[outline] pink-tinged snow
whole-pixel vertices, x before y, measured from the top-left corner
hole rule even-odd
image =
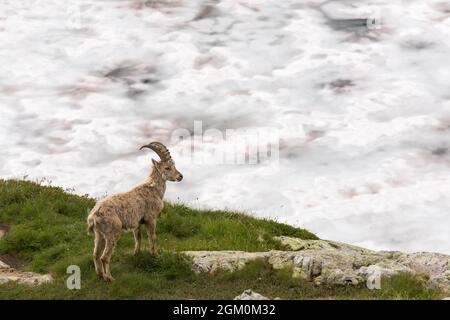
[[[76,193],[97,196],[126,190],[147,176],[152,152],[137,150],[142,144],[157,140],[167,143],[185,180],[168,185],[167,198],[197,207],[239,209],[260,217],[269,217],[310,229],[321,237],[343,241],[376,249],[450,252],[450,4],[445,1],[420,0],[314,1],[287,0],[157,1],[98,0],[65,2],[58,0],[2,0],[0,6],[0,178],[50,178],[52,184],[74,189]],[[203,129],[222,130],[246,127],[271,127],[279,131],[279,163],[271,165],[202,165],[193,163],[182,151],[184,146],[171,143],[171,133],[179,128],[193,129],[194,121],[203,121]],[[330,19],[377,17],[382,21],[379,28],[367,30],[335,27]]]

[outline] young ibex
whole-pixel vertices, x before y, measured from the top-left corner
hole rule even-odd
[[[151,252],[153,256],[157,256],[156,233],[156,221],[164,205],[163,198],[166,187],[166,181],[181,181],[183,177],[181,173],[177,170],[168,150],[164,145],[158,142],[154,142],[143,146],[139,149],[149,148],[156,152],[160,157],[161,161],[152,160],[153,164],[153,168],[149,177],[141,184],[137,186],[130,191],[113,195],[100,200],[91,211],[87,219],[88,228],[88,232],[94,232],[95,236],[95,244],[93,253],[93,257],[96,273],[108,282],[114,280],[111,275],[109,266],[111,257],[114,249],[123,230],[131,230],[134,234],[135,244],[134,255],[140,254],[141,240],[141,236],[140,225],[145,224],[147,228],[148,237],[151,244]],[[100,252],[104,241],[105,246],[101,257]]]

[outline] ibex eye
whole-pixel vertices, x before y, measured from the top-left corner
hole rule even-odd
[[[170,170],[170,167],[166,167],[165,170]]]

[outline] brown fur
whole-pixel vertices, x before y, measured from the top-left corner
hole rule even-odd
[[[165,161],[157,161],[153,160],[153,169],[149,177],[145,181],[128,192],[120,193],[107,197],[99,201],[91,211],[87,219],[88,231],[95,233],[95,242],[93,256],[96,272],[100,276],[106,281],[113,281],[110,270],[110,261],[113,251],[122,232],[127,230],[133,232],[135,240],[135,244],[134,255],[140,254],[141,240],[141,232],[140,228],[143,223],[147,228],[147,232],[151,248],[151,252],[153,256],[157,256],[156,231],[156,221],[164,205],[163,199],[166,187],[166,181],[182,181],[182,174],[176,169],[173,161],[170,159]],[[99,254],[104,245],[103,254]]]

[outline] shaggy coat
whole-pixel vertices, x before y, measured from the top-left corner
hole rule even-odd
[[[163,199],[166,188],[166,181],[182,181],[182,174],[176,169],[173,160],[167,155],[158,153],[163,158],[160,162],[153,160],[153,169],[149,177],[141,184],[135,187],[130,191],[109,196],[99,201],[91,211],[87,219],[88,231],[95,233],[95,240],[93,258],[97,274],[107,281],[113,281],[109,267],[111,256],[119,238],[123,231],[132,231],[135,239],[135,245],[134,254],[139,255],[141,246],[141,225],[146,225],[152,255],[157,256],[156,231],[156,221],[162,211],[164,204]],[[99,255],[103,246],[104,245],[103,253]]]

